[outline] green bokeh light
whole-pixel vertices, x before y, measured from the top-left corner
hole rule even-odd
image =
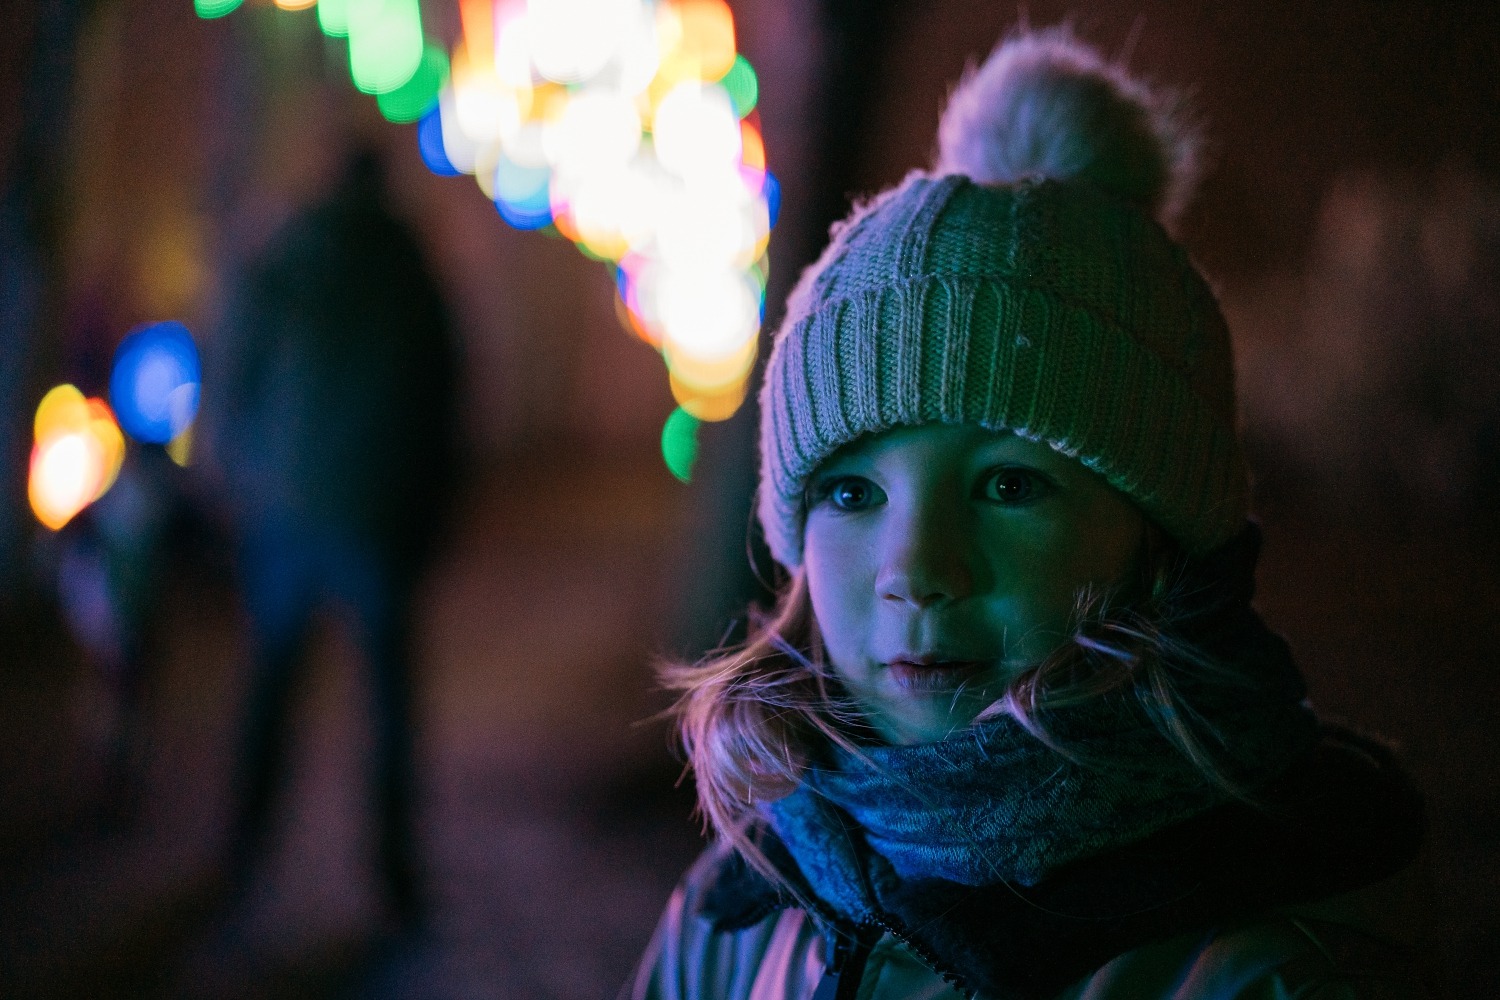
[[[697,457],[698,443],[697,437],[700,421],[678,406],[668,417],[662,430],[661,447],[665,464],[674,477],[685,483],[690,482],[693,465]]]
[[[316,7],[317,14],[321,30],[327,35],[334,37],[345,37],[348,33],[348,6],[349,0],[318,0]]]
[[[395,90],[408,82],[421,66],[424,50],[418,0],[347,0],[350,68],[355,87],[366,93],[379,94]]]
[[[749,114],[755,107],[758,101],[758,77],[750,63],[741,55],[737,55],[731,67],[719,83],[726,91],[738,116],[742,118]]]
[[[222,17],[234,11],[241,4],[243,0],[194,0],[195,11],[200,18],[211,19]]]
[[[394,90],[377,95],[377,102],[382,115],[392,123],[408,123],[421,119],[438,101],[439,92],[449,77],[449,63],[447,55],[440,46],[429,42],[424,49],[422,60],[417,70],[407,82]]]

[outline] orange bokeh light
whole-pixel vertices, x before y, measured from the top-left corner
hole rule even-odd
[[[103,399],[85,399],[75,387],[63,384],[48,392],[38,407],[34,423],[36,435],[31,457],[28,481],[28,497],[34,513],[43,525],[57,531],[79,512],[104,494],[114,483],[124,458],[124,439],[112,412]]]

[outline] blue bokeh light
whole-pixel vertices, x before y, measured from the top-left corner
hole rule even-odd
[[[506,157],[501,157],[495,173],[495,200],[498,211],[504,220],[513,227],[524,230],[539,229],[553,220],[549,186],[551,171],[546,167],[529,167],[518,164]]]
[[[456,176],[461,172],[453,166],[446,152],[443,141],[440,107],[434,107],[420,119],[417,131],[419,150],[424,162],[432,173],[439,176]]]
[[[781,198],[781,188],[778,179],[769,170],[765,172],[764,185],[764,195],[766,200],[768,213],[768,226],[773,229],[778,222]]]
[[[197,413],[200,393],[201,367],[197,349],[187,328],[179,322],[165,321],[135,327],[122,341],[115,353],[110,385],[110,402],[122,429],[135,440],[146,443],[167,444],[190,426]]]

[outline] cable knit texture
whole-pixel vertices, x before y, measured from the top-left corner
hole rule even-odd
[[[1082,181],[1028,181],[1002,186],[979,185],[964,176],[916,172],[836,226],[830,245],[798,283],[771,353],[761,397],[762,479],[758,513],[772,554],[787,568],[801,565],[806,479],[834,450],[866,434],[929,422],[970,423],[1038,440],[1096,470],[1193,554],[1208,552],[1236,534],[1247,516],[1247,477],[1235,429],[1232,357],[1228,333],[1212,292],[1182,251],[1147,213]]]

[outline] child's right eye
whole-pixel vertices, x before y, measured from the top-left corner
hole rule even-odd
[[[856,476],[837,477],[819,485],[816,500],[825,501],[840,510],[850,512],[863,510],[878,503],[884,496],[876,485],[867,479]]]

